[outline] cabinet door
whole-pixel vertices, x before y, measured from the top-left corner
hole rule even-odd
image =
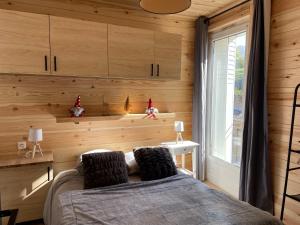
[[[50,16],[50,32],[51,54],[52,74],[76,76],[99,77],[107,77],[108,73],[107,50],[107,24],[98,23],[87,21]]]
[[[181,76],[181,35],[159,32],[155,32],[155,72],[153,78],[162,79],[170,79],[179,80]]]
[[[146,30],[127,27],[122,26],[108,25],[108,42],[109,64],[109,78],[138,78],[145,79],[151,77],[151,66],[154,62],[154,32],[152,31]]]
[[[50,62],[49,33],[49,16],[5,10],[0,10],[0,73],[42,74],[49,74],[50,69],[48,63],[48,68],[46,68],[45,62]]]
[[[43,208],[47,193],[51,183],[48,179],[48,167],[51,168],[51,164],[41,164],[39,165],[35,165],[18,167],[6,168],[0,169],[0,177],[1,209],[19,209],[17,218],[17,222],[21,222],[38,219],[42,218],[43,214]],[[50,181],[52,178],[52,172],[51,170]]]

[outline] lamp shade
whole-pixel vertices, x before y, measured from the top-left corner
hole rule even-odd
[[[191,6],[191,0],[140,0],[140,5],[144,10],[152,13],[161,14],[172,14],[181,12],[187,9]]]
[[[182,121],[175,121],[174,126],[176,132],[184,132],[184,122]]]
[[[28,141],[31,142],[39,142],[43,140],[43,134],[42,129],[30,128],[29,130]]]

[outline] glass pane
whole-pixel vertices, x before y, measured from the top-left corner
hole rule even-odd
[[[213,42],[213,46],[212,93],[212,111],[211,120],[212,153],[213,155],[231,163],[240,164],[243,124],[244,106],[243,102],[244,96],[244,84],[246,41],[246,32],[244,32],[239,34],[220,39]]]
[[[245,81],[245,71],[246,49],[246,34],[245,32],[236,36],[234,41],[236,42],[236,54],[235,75],[235,79],[234,102],[234,110],[233,131],[233,135],[232,158],[232,162],[239,165],[241,159],[242,141],[243,135],[244,113],[244,109],[245,85],[244,87]]]

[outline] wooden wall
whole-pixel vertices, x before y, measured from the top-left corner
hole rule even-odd
[[[118,1],[114,4],[100,1],[85,4],[84,1],[34,0],[30,1],[18,0],[0,1],[0,8],[55,15],[76,18],[83,18],[95,21],[174,33],[178,33],[183,36],[182,49],[182,81],[149,81],[127,80],[107,80],[83,78],[73,78],[13,75],[0,75],[0,154],[5,154],[16,151],[16,141],[26,137],[29,126],[42,127],[45,133],[45,139],[42,144],[43,148],[54,151],[55,162],[54,166],[56,172],[74,165],[78,154],[84,151],[95,148],[111,148],[129,151],[136,145],[150,145],[157,144],[163,141],[174,139],[173,118],[163,120],[153,121],[138,120],[120,121],[91,122],[78,124],[68,123],[56,123],[56,116],[68,115],[68,109],[73,103],[79,93],[82,97],[82,105],[88,110],[88,114],[93,115],[99,112],[118,112],[123,110],[127,96],[129,96],[132,112],[143,112],[147,101],[150,96],[161,112],[176,112],[177,118],[185,121],[186,129],[184,138],[191,138],[192,85],[194,60],[194,23],[197,10],[192,11],[193,17],[184,14],[165,16],[160,16],[149,14]],[[270,125],[270,143],[274,188],[276,200],[276,214],[279,214],[285,171],[293,90],[296,84],[300,82],[299,56],[300,52],[300,0],[273,0],[270,57],[269,86],[268,90]],[[291,200],[287,200],[286,223],[293,225],[300,224],[300,205]],[[300,186],[299,172],[292,172],[289,192],[299,192]],[[299,123],[296,129],[295,147],[300,147],[300,117],[296,117]],[[292,161],[294,166],[299,162],[299,158],[293,156]]]
[[[269,120],[269,128],[270,158],[272,166],[272,178],[275,202],[275,214],[279,218],[281,208],[283,188],[284,184],[290,127],[293,95],[295,86],[300,82],[300,0],[272,0],[272,12],[270,50],[269,72],[268,83]],[[246,4],[222,16],[217,17],[210,22],[209,31],[213,32],[241,22],[250,19],[247,15],[252,11],[248,4]],[[285,218],[284,222],[289,225],[300,225],[300,204],[287,198],[286,203]],[[288,192],[292,194],[300,194],[300,171],[291,171]],[[296,124],[294,143],[294,149],[300,149],[300,116],[296,116]],[[291,166],[295,167],[300,165],[300,157],[293,155]],[[300,95],[298,100],[300,101]]]
[[[156,145],[164,141],[174,140],[176,135],[172,128],[175,119],[184,120],[186,130],[183,135],[187,139],[191,138],[192,85],[194,60],[194,18],[180,15],[163,16],[154,16],[139,9],[129,7],[118,2],[112,3],[82,3],[85,1],[42,1],[36,0],[28,2],[18,0],[14,1],[0,1],[0,8],[76,18],[82,18],[107,23],[180,34],[182,35],[182,69],[180,81],[111,80],[99,79],[46,76],[0,75],[0,155],[16,152],[16,142],[27,137],[27,133],[30,126],[44,128],[44,140],[41,144],[44,149],[54,151],[54,168],[56,173],[61,170],[73,167],[79,154],[85,151],[97,148],[111,148],[116,150],[131,151],[133,147],[145,145]],[[169,118],[158,120],[123,120],[96,122],[96,121],[77,124],[71,123],[56,123],[56,117],[69,115],[68,110],[74,103],[77,95],[81,95],[81,104],[87,111],[86,115],[96,115],[100,113],[123,113],[126,100],[128,95],[132,113],[143,113],[147,105],[148,98],[152,98],[155,106],[162,112],[176,112],[176,118]]]
[[[300,82],[300,1],[298,0],[272,0],[272,19],[269,68],[268,89],[269,113],[270,150],[272,163],[273,183],[275,194],[275,203],[276,215],[279,217],[281,205],[285,174],[288,145],[290,128],[293,94],[295,86]],[[300,224],[300,204],[287,198],[285,216],[285,223],[293,225]],[[300,170],[290,172],[290,178],[288,192],[292,194],[300,194]],[[300,110],[296,114],[296,121],[294,141],[294,148],[300,149]],[[300,166],[300,155],[292,157],[292,166]]]

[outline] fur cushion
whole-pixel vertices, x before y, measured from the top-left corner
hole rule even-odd
[[[126,153],[125,154],[125,159],[127,166],[128,171],[128,175],[133,175],[139,173],[139,168],[134,157],[133,152],[128,152]],[[113,150],[103,149],[96,149],[86,152],[82,153],[78,158],[76,168],[78,170],[79,174],[83,176],[82,155],[86,154],[97,153],[109,152],[113,152]]]
[[[146,148],[142,148],[134,150],[134,155],[138,165],[140,169],[140,174],[143,181],[160,179],[163,178],[175,175],[177,174],[177,169],[175,165],[171,155],[168,149],[167,148],[157,147],[144,147]]]
[[[104,149],[93,149],[95,150],[91,150],[83,153],[79,155],[76,165],[76,169],[77,169],[80,175],[81,175],[85,174],[83,172],[82,157],[84,154],[99,153],[108,152],[112,152],[112,150]]]
[[[84,176],[84,185],[85,189],[100,187],[119,184],[128,182],[127,165],[126,167],[125,157],[123,152],[104,152],[102,153],[96,153],[86,154],[82,155],[82,160]]]

